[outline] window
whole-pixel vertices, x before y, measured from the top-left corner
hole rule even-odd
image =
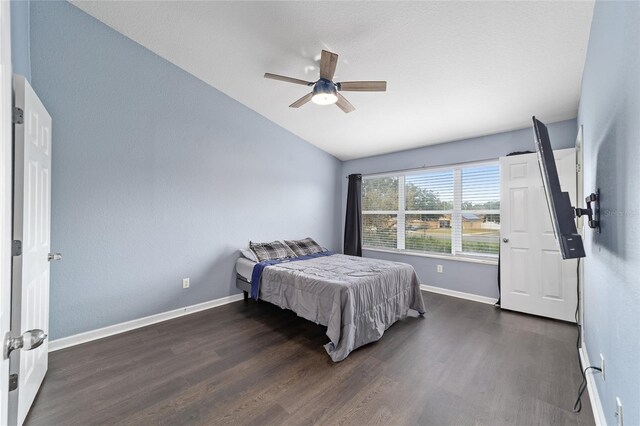
[[[461,256],[497,256],[499,249],[500,215],[500,169],[496,162],[473,165],[455,166],[449,168],[402,173],[378,177],[364,177],[362,193],[363,217],[363,244],[365,248],[376,248]]]

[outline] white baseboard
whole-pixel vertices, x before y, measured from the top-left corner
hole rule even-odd
[[[607,426],[607,422],[598,392],[595,380],[594,373],[600,373],[590,369],[586,374],[587,380],[587,388],[596,426]],[[591,365],[585,346],[584,342],[583,340],[582,346],[579,350],[580,359],[582,360],[583,369]]]
[[[495,304],[498,299],[458,291],[437,287],[426,285],[421,284],[421,289],[426,291],[445,295],[459,298],[478,302],[488,304]]]
[[[190,314],[238,301],[243,299],[243,294],[237,294],[173,310],[141,318],[109,326],[50,341],[49,344],[49,352],[55,351],[121,333],[153,324]]]

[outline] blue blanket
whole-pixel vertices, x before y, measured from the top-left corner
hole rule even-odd
[[[258,300],[260,284],[263,271],[267,266],[288,262],[312,259],[314,258],[333,255],[334,253],[330,251],[326,251],[322,252],[293,258],[282,259],[278,260],[270,260],[257,263],[254,267],[252,272],[251,283],[251,296],[254,300]]]

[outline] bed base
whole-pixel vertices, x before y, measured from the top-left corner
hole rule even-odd
[[[238,274],[236,276],[236,287],[241,290],[243,291],[244,297],[244,301],[248,303],[249,297],[249,295],[251,291],[251,284]]]

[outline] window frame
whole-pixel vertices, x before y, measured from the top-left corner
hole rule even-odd
[[[415,169],[400,170],[394,172],[378,173],[363,176],[363,185],[365,180],[392,177],[398,177],[398,210],[363,210],[362,215],[384,214],[395,215],[397,219],[396,223],[397,233],[396,248],[368,246],[363,243],[363,250],[375,251],[435,258],[466,261],[476,263],[497,264],[499,254],[468,252],[463,251],[462,215],[467,213],[489,215],[495,214],[500,215],[500,209],[488,209],[462,210],[462,201],[463,190],[462,181],[462,169],[486,166],[498,166],[499,182],[500,186],[501,172],[499,159],[490,159],[474,162],[469,162]],[[406,177],[424,174],[441,172],[452,171],[453,175],[453,208],[446,210],[406,210],[405,192],[406,188]],[[406,215],[437,214],[451,216],[451,253],[444,253],[405,249],[406,228]]]

